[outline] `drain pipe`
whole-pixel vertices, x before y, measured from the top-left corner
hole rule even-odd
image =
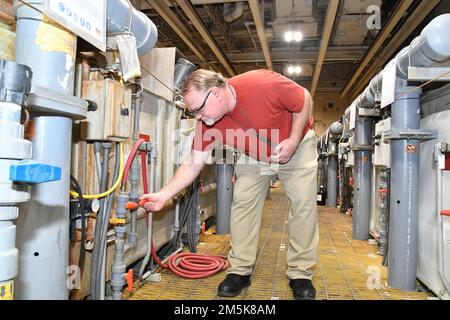
[[[139,194],[140,172],[139,157],[135,157],[132,164],[130,171],[130,176],[129,178],[130,184],[129,201],[137,203],[139,200]],[[140,129],[139,121],[141,102],[141,95],[142,94],[138,93],[133,94],[132,107],[134,111],[133,128],[133,144],[135,144],[139,138],[139,127]],[[125,247],[125,251],[137,248],[137,224],[138,208],[135,209],[130,210],[131,218],[131,223],[130,232],[129,236],[128,241]],[[141,78],[137,78],[135,82],[139,86],[141,86]],[[137,90],[141,91],[140,89]]]
[[[90,285],[91,295],[91,299],[97,300],[104,296],[104,283],[102,280],[104,273],[103,263],[104,259],[104,253],[102,245],[102,240],[104,231],[104,225],[108,223],[108,219],[106,210],[108,206],[107,198],[102,198],[100,201],[100,208],[97,214],[97,217],[94,234],[94,248],[92,257]],[[101,176],[99,193],[104,193],[107,189],[109,158],[110,151],[112,146],[111,143],[101,143],[101,147],[103,150],[103,161],[101,165]]]
[[[336,143],[330,139],[328,143],[327,162],[327,199],[326,203],[328,207],[337,207],[337,182],[338,182],[337,178],[338,172],[337,174],[338,166],[338,156],[337,152]]]
[[[231,207],[233,196],[233,184],[232,180],[233,176],[234,158],[233,151],[228,149],[223,149],[223,156],[217,159],[216,160],[217,187],[216,216],[217,220],[216,225],[217,228],[216,233],[221,235],[230,233],[230,225]],[[216,156],[220,156],[217,153],[216,151]]]
[[[224,20],[228,23],[230,23],[238,19],[243,15],[245,3],[243,2],[236,2],[234,3],[224,3],[224,9],[223,16]]]
[[[445,14],[436,18],[425,27],[420,36],[414,39],[409,47],[402,50],[396,57],[397,80],[396,85],[396,99],[392,106],[392,129],[384,138],[391,141],[391,192],[390,199],[391,209],[389,229],[389,248],[388,253],[389,263],[388,284],[393,287],[408,291],[416,289],[418,232],[418,215],[420,142],[436,138],[436,133],[420,131],[420,103],[421,89],[408,86],[408,67],[430,67],[450,60],[450,14]]]

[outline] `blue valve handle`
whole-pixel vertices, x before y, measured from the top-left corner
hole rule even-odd
[[[34,162],[27,160],[25,160],[10,166],[10,180],[15,182],[31,184],[36,184],[48,182],[53,181],[61,180],[61,168],[59,167],[43,164]]]

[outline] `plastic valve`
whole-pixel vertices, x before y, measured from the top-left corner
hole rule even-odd
[[[16,182],[32,184],[35,184],[48,182],[61,180],[61,168],[59,167],[43,164],[34,162],[27,160],[25,160],[10,166],[10,180]]]

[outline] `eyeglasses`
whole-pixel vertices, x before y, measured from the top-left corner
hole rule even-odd
[[[205,106],[208,99],[210,95],[213,90],[214,89],[211,89],[206,96],[203,102],[199,108],[193,111],[191,110],[187,110],[186,113],[187,114],[194,117],[198,115],[200,112]]]

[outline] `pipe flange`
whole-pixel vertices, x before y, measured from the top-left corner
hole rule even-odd
[[[327,152],[326,157],[337,156],[340,154],[336,153],[328,153]]]
[[[351,147],[351,150],[355,152],[355,151],[359,152],[357,151],[373,151],[374,149],[375,148],[371,145],[355,145]]]
[[[0,221],[9,221],[17,219],[19,215],[19,208],[16,206],[0,206]]]
[[[11,139],[6,141],[0,141],[0,159],[11,159],[24,160],[32,158],[32,142],[27,140],[21,139]]]
[[[435,130],[425,131],[418,129],[417,130],[413,129],[406,129],[404,130],[394,130],[386,131],[384,135],[384,142],[389,142],[393,140],[415,140],[426,141],[430,140],[437,139],[439,133]]]

